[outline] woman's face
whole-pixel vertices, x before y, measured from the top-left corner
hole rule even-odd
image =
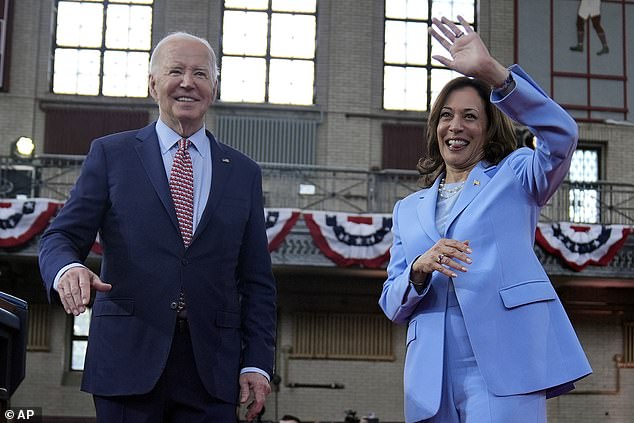
[[[484,146],[488,140],[486,139],[488,123],[488,118],[486,114],[485,104],[474,88],[470,87],[463,87],[454,90],[448,96],[441,110],[437,130],[437,135],[440,152],[448,170],[467,171],[473,168],[484,156]]]

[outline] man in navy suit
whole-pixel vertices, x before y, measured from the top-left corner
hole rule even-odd
[[[246,419],[252,421],[261,409],[270,390],[269,379],[273,371],[276,322],[276,291],[267,244],[262,199],[260,167],[246,156],[219,142],[205,128],[205,114],[216,97],[218,73],[215,54],[207,41],[183,32],[168,35],[157,44],[150,61],[149,90],[159,107],[159,119],[144,128],[97,138],[92,144],[79,177],[65,205],[41,239],[40,268],[51,301],[59,300],[67,313],[77,316],[85,310],[95,292],[82,389],[93,394],[98,422],[108,423],[205,422],[236,422],[238,403],[249,403]],[[193,235],[186,241],[182,234],[169,184],[170,172],[180,139],[190,140],[188,151],[193,166]],[[104,248],[99,277],[83,265],[98,232]]]

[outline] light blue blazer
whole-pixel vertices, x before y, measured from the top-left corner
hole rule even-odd
[[[504,396],[546,390],[550,398],[573,388],[572,382],[591,373],[590,366],[564,309],[546,273],[533,250],[535,232],[541,208],[559,187],[569,168],[577,140],[576,122],[558,105],[518,66],[511,67],[517,86],[504,98],[492,94],[491,101],[514,120],[529,127],[538,139],[536,150],[521,147],[495,166],[482,161],[472,170],[448,219],[446,233],[437,233],[435,216],[439,179],[430,187],[412,194],[396,203],[393,214],[393,229],[394,238],[388,272],[379,303],[387,317],[396,323],[408,325],[404,381],[406,422],[414,422],[432,417],[439,410],[443,367],[443,349],[448,278],[437,272],[432,273],[428,288],[419,295],[408,282],[412,263],[442,237],[470,241],[473,262],[466,273],[460,272],[453,282],[477,363],[490,391],[495,395]]]

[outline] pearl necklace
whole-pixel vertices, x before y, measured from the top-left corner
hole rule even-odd
[[[461,191],[465,183],[465,181],[460,182],[455,186],[450,188],[446,188],[445,185],[445,178],[442,178],[440,182],[438,190],[440,198],[447,199],[457,194],[460,190]]]

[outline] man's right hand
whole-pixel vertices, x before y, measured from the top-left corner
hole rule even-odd
[[[91,289],[93,288],[97,291],[109,291],[113,286],[103,282],[95,273],[84,267],[74,267],[64,272],[60,278],[57,286],[57,290],[61,301],[66,313],[77,316],[85,311],[91,297]]]

